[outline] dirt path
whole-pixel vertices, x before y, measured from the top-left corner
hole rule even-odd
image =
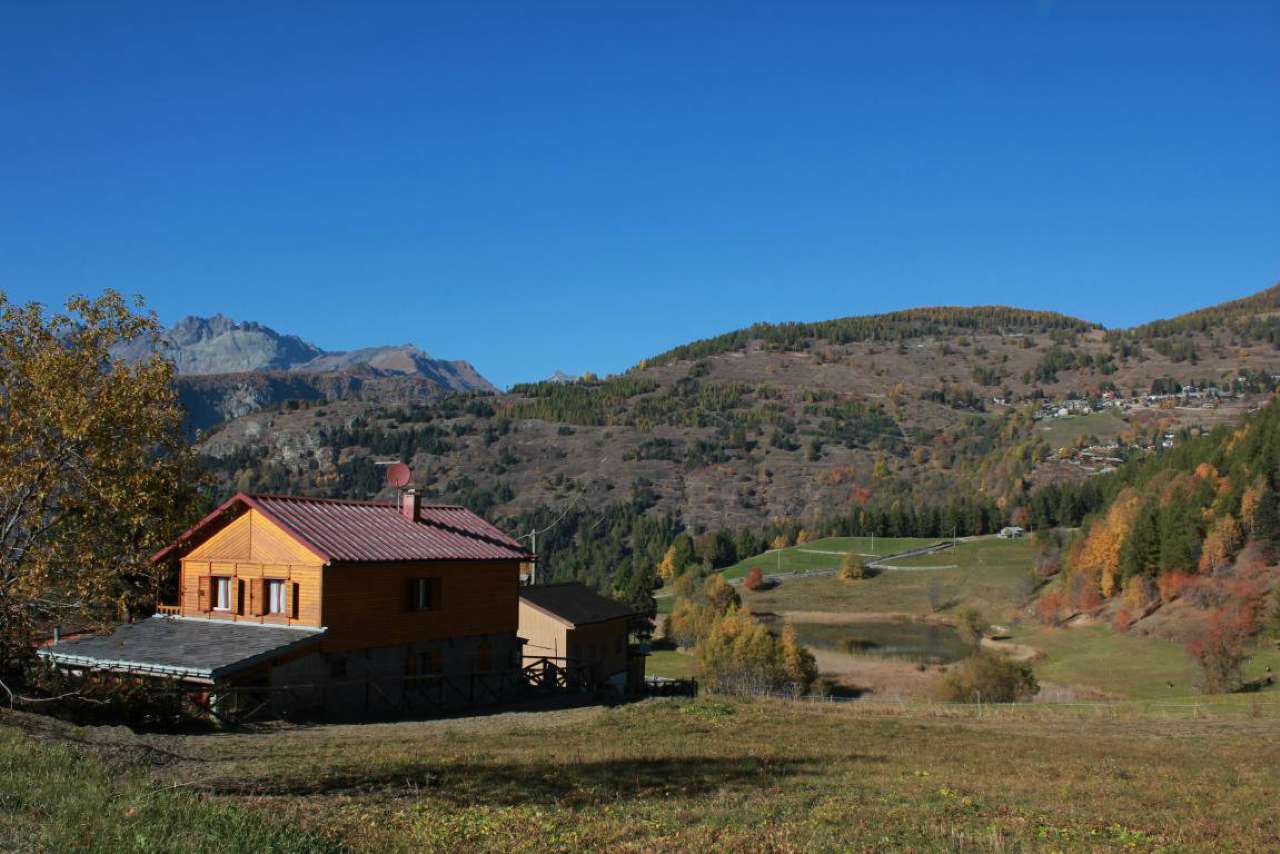
[[[1044,657],[1043,652],[1029,645],[1019,644],[1001,640],[996,640],[989,638],[985,638],[980,642],[983,648],[1000,653],[1015,661],[1029,663],[1036,661]]]

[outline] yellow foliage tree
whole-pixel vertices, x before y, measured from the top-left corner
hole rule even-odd
[[[818,670],[815,659],[811,651],[799,643],[798,636],[794,627],[788,624],[784,629],[778,642],[781,676],[785,688],[797,696],[808,692],[818,679]]]
[[[675,576],[675,561],[676,551],[674,546],[669,546],[665,553],[657,568],[657,573],[664,582],[671,581]]]
[[[1095,521],[1080,544],[1074,551],[1072,569],[1087,576],[1091,582],[1096,583],[1104,596],[1111,597],[1118,591],[1118,574],[1121,548],[1132,524],[1140,503],[1139,496],[1133,491],[1126,488],[1116,499],[1105,517]]]
[[[191,520],[201,476],[182,429],[183,412],[176,393],[172,364],[155,355],[133,362],[113,355],[119,346],[157,340],[159,329],[154,317],[137,314],[120,294],[109,290],[96,300],[76,296],[67,302],[67,313],[47,316],[40,304],[15,305],[0,294],[0,507],[0,672],[28,656],[37,627],[75,620],[101,626],[154,604],[165,569],[152,566],[148,559]]]
[[[1228,563],[1243,544],[1244,532],[1243,526],[1232,516],[1228,515],[1216,519],[1204,538],[1198,568],[1201,573],[1210,572]]]
[[[1250,533],[1254,532],[1257,514],[1269,488],[1265,480],[1259,479],[1249,486],[1242,495],[1241,504],[1241,517],[1245,527]]]

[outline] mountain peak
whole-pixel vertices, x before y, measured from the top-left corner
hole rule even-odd
[[[418,376],[433,380],[451,391],[496,389],[467,362],[435,359],[414,344],[369,347],[350,351],[327,351],[295,335],[284,334],[257,321],[239,321],[218,312],[211,316],[188,315],[178,321],[161,335],[160,351],[173,361],[179,375],[237,374],[260,371],[279,371],[321,373],[365,368],[382,375]],[[119,355],[128,358],[141,358],[150,351],[146,342],[135,342],[128,347],[120,349]]]

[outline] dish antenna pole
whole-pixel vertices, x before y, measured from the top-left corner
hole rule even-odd
[[[387,485],[392,487],[402,492],[410,483],[412,479],[412,471],[409,466],[397,460],[385,460],[383,461],[375,461],[374,465],[386,467],[385,478]]]

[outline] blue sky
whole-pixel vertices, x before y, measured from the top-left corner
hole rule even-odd
[[[1280,3],[976,2],[903,3],[794,3],[0,4],[0,287],[13,299],[52,302],[108,286],[143,294],[167,324],[191,312],[258,320],[331,349],[412,341],[438,356],[469,359],[500,386],[565,370],[618,371],[670,346],[763,320],[816,320],[920,305],[1005,303],[1064,311],[1115,326],[1130,324],[1257,291],[1280,279]]]

